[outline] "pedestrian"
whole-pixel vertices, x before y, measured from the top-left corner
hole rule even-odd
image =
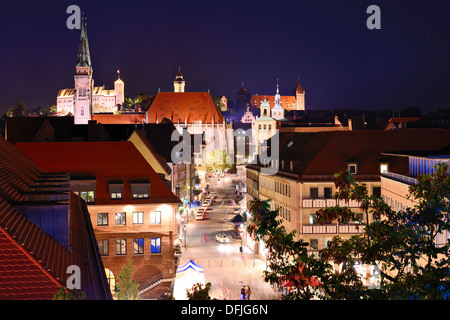
[[[246,290],[244,286],[242,286],[241,291],[241,300],[245,300],[246,294]]]
[[[249,286],[247,285],[245,289],[246,300],[250,300],[251,291]]]

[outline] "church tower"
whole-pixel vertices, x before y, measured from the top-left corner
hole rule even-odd
[[[116,98],[116,105],[118,108],[118,109],[123,105],[124,99],[124,83],[120,78],[120,70],[117,70],[118,75],[118,79],[115,81],[114,86]]]
[[[284,119],[284,114],[285,110],[284,109],[281,105],[281,97],[279,92],[279,88],[278,79],[277,81],[277,86],[276,93],[274,101],[274,106],[271,111],[272,113],[272,118],[274,118],[276,120],[280,120]]]
[[[296,110],[305,110],[305,91],[302,87],[299,80],[295,91],[296,99]]]
[[[180,71],[180,67],[178,71],[178,72],[175,78],[173,84],[174,82],[174,92],[185,92],[185,81],[183,76]]]
[[[74,77],[75,81],[74,104],[74,124],[87,124],[90,119],[91,121],[92,105],[93,82],[92,75],[93,71],[91,61],[85,20],[83,19],[81,26],[81,32],[78,53],[78,60],[76,66],[76,73]]]

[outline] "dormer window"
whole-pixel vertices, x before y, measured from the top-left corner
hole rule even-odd
[[[121,182],[110,182],[109,185],[109,190],[110,198],[114,200],[121,199],[123,198],[123,182],[119,181]]]
[[[348,162],[347,165],[347,170],[353,175],[358,173],[358,164],[355,162]]]
[[[379,165],[380,169],[380,173],[382,174],[388,172],[389,168],[389,164],[386,162],[380,162]]]
[[[138,181],[134,182],[131,182],[131,193],[133,198],[135,199],[150,198],[150,182],[148,181]]]

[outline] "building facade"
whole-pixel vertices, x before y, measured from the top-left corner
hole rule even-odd
[[[70,172],[70,189],[86,202],[102,259],[113,294],[115,289],[115,278],[123,266],[131,260],[133,278],[139,285],[141,297],[152,298],[167,292],[175,276],[174,244],[177,237],[177,225],[176,212],[180,203],[169,187],[153,169],[130,141],[120,142],[18,143],[16,147],[50,172]]]
[[[357,182],[365,183],[369,195],[382,195],[382,183],[387,185],[388,181],[384,177],[387,171],[391,172],[408,173],[409,165],[407,160],[384,153],[388,150],[415,150],[425,148],[443,148],[450,137],[450,130],[411,130],[400,134],[389,131],[346,131],[303,133],[285,133],[280,135],[280,156],[277,173],[273,175],[262,174],[260,165],[252,164],[246,166],[247,174],[247,202],[255,199],[264,200],[270,199],[271,209],[278,209],[283,224],[288,232],[295,230],[298,237],[309,243],[309,252],[316,252],[326,247],[328,242],[335,236],[348,237],[365,231],[358,221],[328,221],[322,224],[318,223],[316,213],[319,209],[336,205],[347,206],[354,211],[360,220],[370,224],[373,220],[372,216],[363,215],[358,202],[350,200],[347,204],[333,197],[337,190],[334,183],[334,174],[342,171],[349,170]],[[264,258],[264,245],[246,237],[248,245]],[[390,197],[386,189],[385,196]]]

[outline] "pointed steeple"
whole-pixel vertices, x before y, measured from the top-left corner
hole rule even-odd
[[[80,40],[78,50],[78,60],[76,66],[79,67],[89,67],[92,71],[92,69],[89,46],[88,42],[87,29],[87,18],[82,17],[81,29]]]

